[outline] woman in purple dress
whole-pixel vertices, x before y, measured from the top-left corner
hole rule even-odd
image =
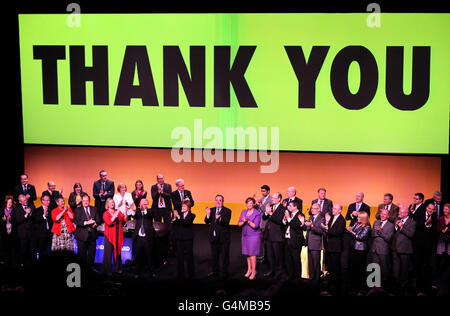
[[[248,268],[247,272],[244,276],[252,280],[256,277],[256,256],[259,256],[260,250],[260,236],[261,232],[260,229],[261,213],[257,210],[254,207],[256,203],[255,198],[250,197],[245,200],[247,208],[241,212],[240,218],[238,224],[242,229],[242,254],[247,256],[247,262]]]

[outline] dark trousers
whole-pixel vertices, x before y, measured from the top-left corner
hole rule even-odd
[[[52,235],[49,234],[42,236],[32,236],[31,241],[31,245],[32,259],[35,260],[37,259],[37,255],[39,254],[39,258],[49,253],[51,246],[49,240],[51,240],[51,236]]]
[[[159,208],[157,207],[153,209],[154,211],[154,220],[159,222],[170,223],[171,223],[171,210],[166,208]]]
[[[77,240],[78,254],[82,259],[82,260],[86,262],[89,267],[93,267],[94,265],[96,253],[96,238],[93,234],[89,233],[88,238],[86,241]]]
[[[360,291],[366,287],[366,279],[367,257],[367,251],[363,251],[352,249],[351,254],[349,265],[350,271],[349,270],[352,290],[356,291]]]
[[[181,240],[177,239],[176,242],[177,269],[178,279],[182,279],[186,278],[191,279],[194,277],[194,267],[193,244],[193,239]],[[185,262],[186,264],[186,275],[185,272]]]
[[[320,263],[321,251],[319,250],[309,250],[308,248],[308,262],[309,278],[311,281],[313,286],[319,285],[321,268]]]
[[[409,274],[409,269],[411,261],[411,255],[409,254],[400,254],[394,251],[392,260],[393,262],[393,274],[399,286],[403,287],[407,286]]]
[[[389,254],[379,254],[375,252],[371,252],[371,262],[379,264],[381,272],[381,276],[382,286],[386,285],[389,275],[389,270],[390,272],[389,266],[390,258]]]
[[[284,253],[285,255],[285,261],[287,272],[289,278],[300,278],[302,273],[302,267],[300,253],[301,255],[301,246],[293,244],[290,239],[287,239],[285,243]]]
[[[14,267],[18,265],[19,257],[19,242],[15,234],[10,234],[4,233],[4,234],[1,239],[0,247],[2,255],[1,255],[3,260],[11,267]]]
[[[30,262],[34,261],[32,257],[31,238],[29,237],[25,237],[27,238],[19,238],[19,256],[20,264],[24,265],[27,264],[32,263]]]
[[[212,261],[212,267],[213,273],[218,275],[220,269],[222,278],[228,278],[229,257],[230,241],[221,242],[215,239],[210,242],[211,247]],[[219,259],[221,263],[219,267]]]
[[[280,276],[282,275],[283,267],[283,242],[272,241],[268,240],[267,243],[267,252],[270,270],[270,273],[274,274],[276,276]]]
[[[137,236],[133,244],[134,250],[135,261],[136,271],[137,274],[141,274],[147,268],[150,273],[152,273],[152,259],[153,243],[153,239],[148,239],[138,236]]]
[[[416,247],[414,256],[415,262],[415,269],[417,280],[417,289],[422,292],[427,292],[431,291],[433,271],[432,264],[433,250],[436,249],[436,246],[428,245],[423,245],[419,247]]]
[[[118,252],[114,247],[112,243],[108,240],[106,236],[104,238],[104,247],[103,268],[103,272],[109,276],[112,272],[112,260],[115,260],[116,272],[121,271],[122,269],[122,263],[121,256]],[[115,258],[114,253],[115,251],[116,253],[116,259],[113,258]]]
[[[340,286],[341,282],[341,252],[331,252],[327,251],[326,253],[327,261],[327,269],[329,273],[330,286],[333,291],[339,291],[338,287]]]

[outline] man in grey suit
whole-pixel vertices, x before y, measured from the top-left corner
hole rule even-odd
[[[413,244],[412,240],[416,229],[416,225],[413,219],[409,218],[409,212],[407,208],[403,207],[399,211],[399,219],[395,223],[395,231],[392,242],[393,260],[393,273],[395,278],[402,289],[407,285],[409,268],[412,254],[413,254]]]
[[[262,197],[258,198],[255,194],[254,197],[257,203],[255,208],[259,210],[262,216],[265,212],[265,210],[267,205],[272,205],[272,198],[270,194],[270,187],[267,185],[261,185],[261,191]],[[266,257],[267,247],[266,242],[267,244],[267,239],[266,226],[268,221],[261,218],[260,225],[261,232],[260,252],[260,256],[257,258],[259,262],[264,262]]]
[[[380,213],[380,220],[374,222],[373,228],[371,232],[372,238],[372,244],[370,252],[371,256],[371,261],[380,265],[381,271],[381,278],[383,285],[385,285],[388,277],[389,269],[389,265],[390,243],[395,231],[394,224],[388,221],[389,211],[384,208]]]
[[[321,224],[325,224],[325,219],[320,213],[320,206],[317,202],[311,206],[311,217],[305,222],[307,233],[308,259],[309,277],[311,281],[313,286],[317,286],[319,284],[320,276],[320,267],[321,269],[320,261],[322,246],[322,241],[323,229]]]

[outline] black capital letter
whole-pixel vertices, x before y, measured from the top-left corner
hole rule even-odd
[[[93,67],[85,67],[85,57],[84,46],[70,46],[70,69],[71,91],[71,103],[86,105],[86,81],[93,81],[93,101],[94,105],[109,105],[108,86],[108,50],[107,46],[92,46],[92,53]]]
[[[230,81],[233,87],[240,106],[241,107],[258,107],[249,87],[244,77],[245,72],[249,64],[255,50],[257,46],[240,46],[237,53],[231,69],[230,68],[230,46],[214,46],[214,107],[230,107]]]
[[[410,95],[405,95],[403,89],[403,75],[404,53],[404,47],[400,46],[388,46],[386,52],[386,96],[390,104],[396,108],[402,110],[416,110],[423,106],[427,101],[429,97],[430,77],[430,46],[420,47],[413,47],[412,72],[412,87]]]
[[[353,110],[361,109],[367,106],[372,100],[376,92],[378,84],[378,70],[375,58],[369,50],[362,46],[347,46],[340,51],[336,56],[332,64],[330,80],[331,82],[331,88],[336,101],[345,108]],[[358,62],[360,69],[360,84],[358,92],[356,94],[352,94],[348,87],[348,71],[350,64],[354,61]]]
[[[33,46],[33,59],[42,59],[42,73],[43,95],[43,104],[58,104],[58,95],[57,72],[57,59],[65,59],[65,46],[47,46]]]
[[[130,105],[131,98],[141,98],[143,106],[159,106],[158,102],[153,78],[147,51],[146,46],[127,46],[126,48],[115,100],[114,105]],[[139,81],[139,85],[137,86],[133,85],[135,70],[137,70]]]
[[[315,108],[315,93],[316,81],[330,46],[313,46],[307,63],[301,46],[284,46],[299,83],[298,106],[300,108]]]
[[[201,107],[205,107],[205,46],[190,46],[190,63],[191,77],[190,77],[185,63],[180,50],[178,46],[164,46],[163,49],[164,60],[163,64],[164,72],[164,106],[179,106],[179,99],[178,76],[181,82],[190,106]]]

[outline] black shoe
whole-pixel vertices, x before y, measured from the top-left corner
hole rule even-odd
[[[218,273],[214,272],[210,272],[208,275],[208,277],[218,277]]]
[[[265,277],[273,277],[274,275],[274,273],[272,272],[268,272],[263,275]]]

